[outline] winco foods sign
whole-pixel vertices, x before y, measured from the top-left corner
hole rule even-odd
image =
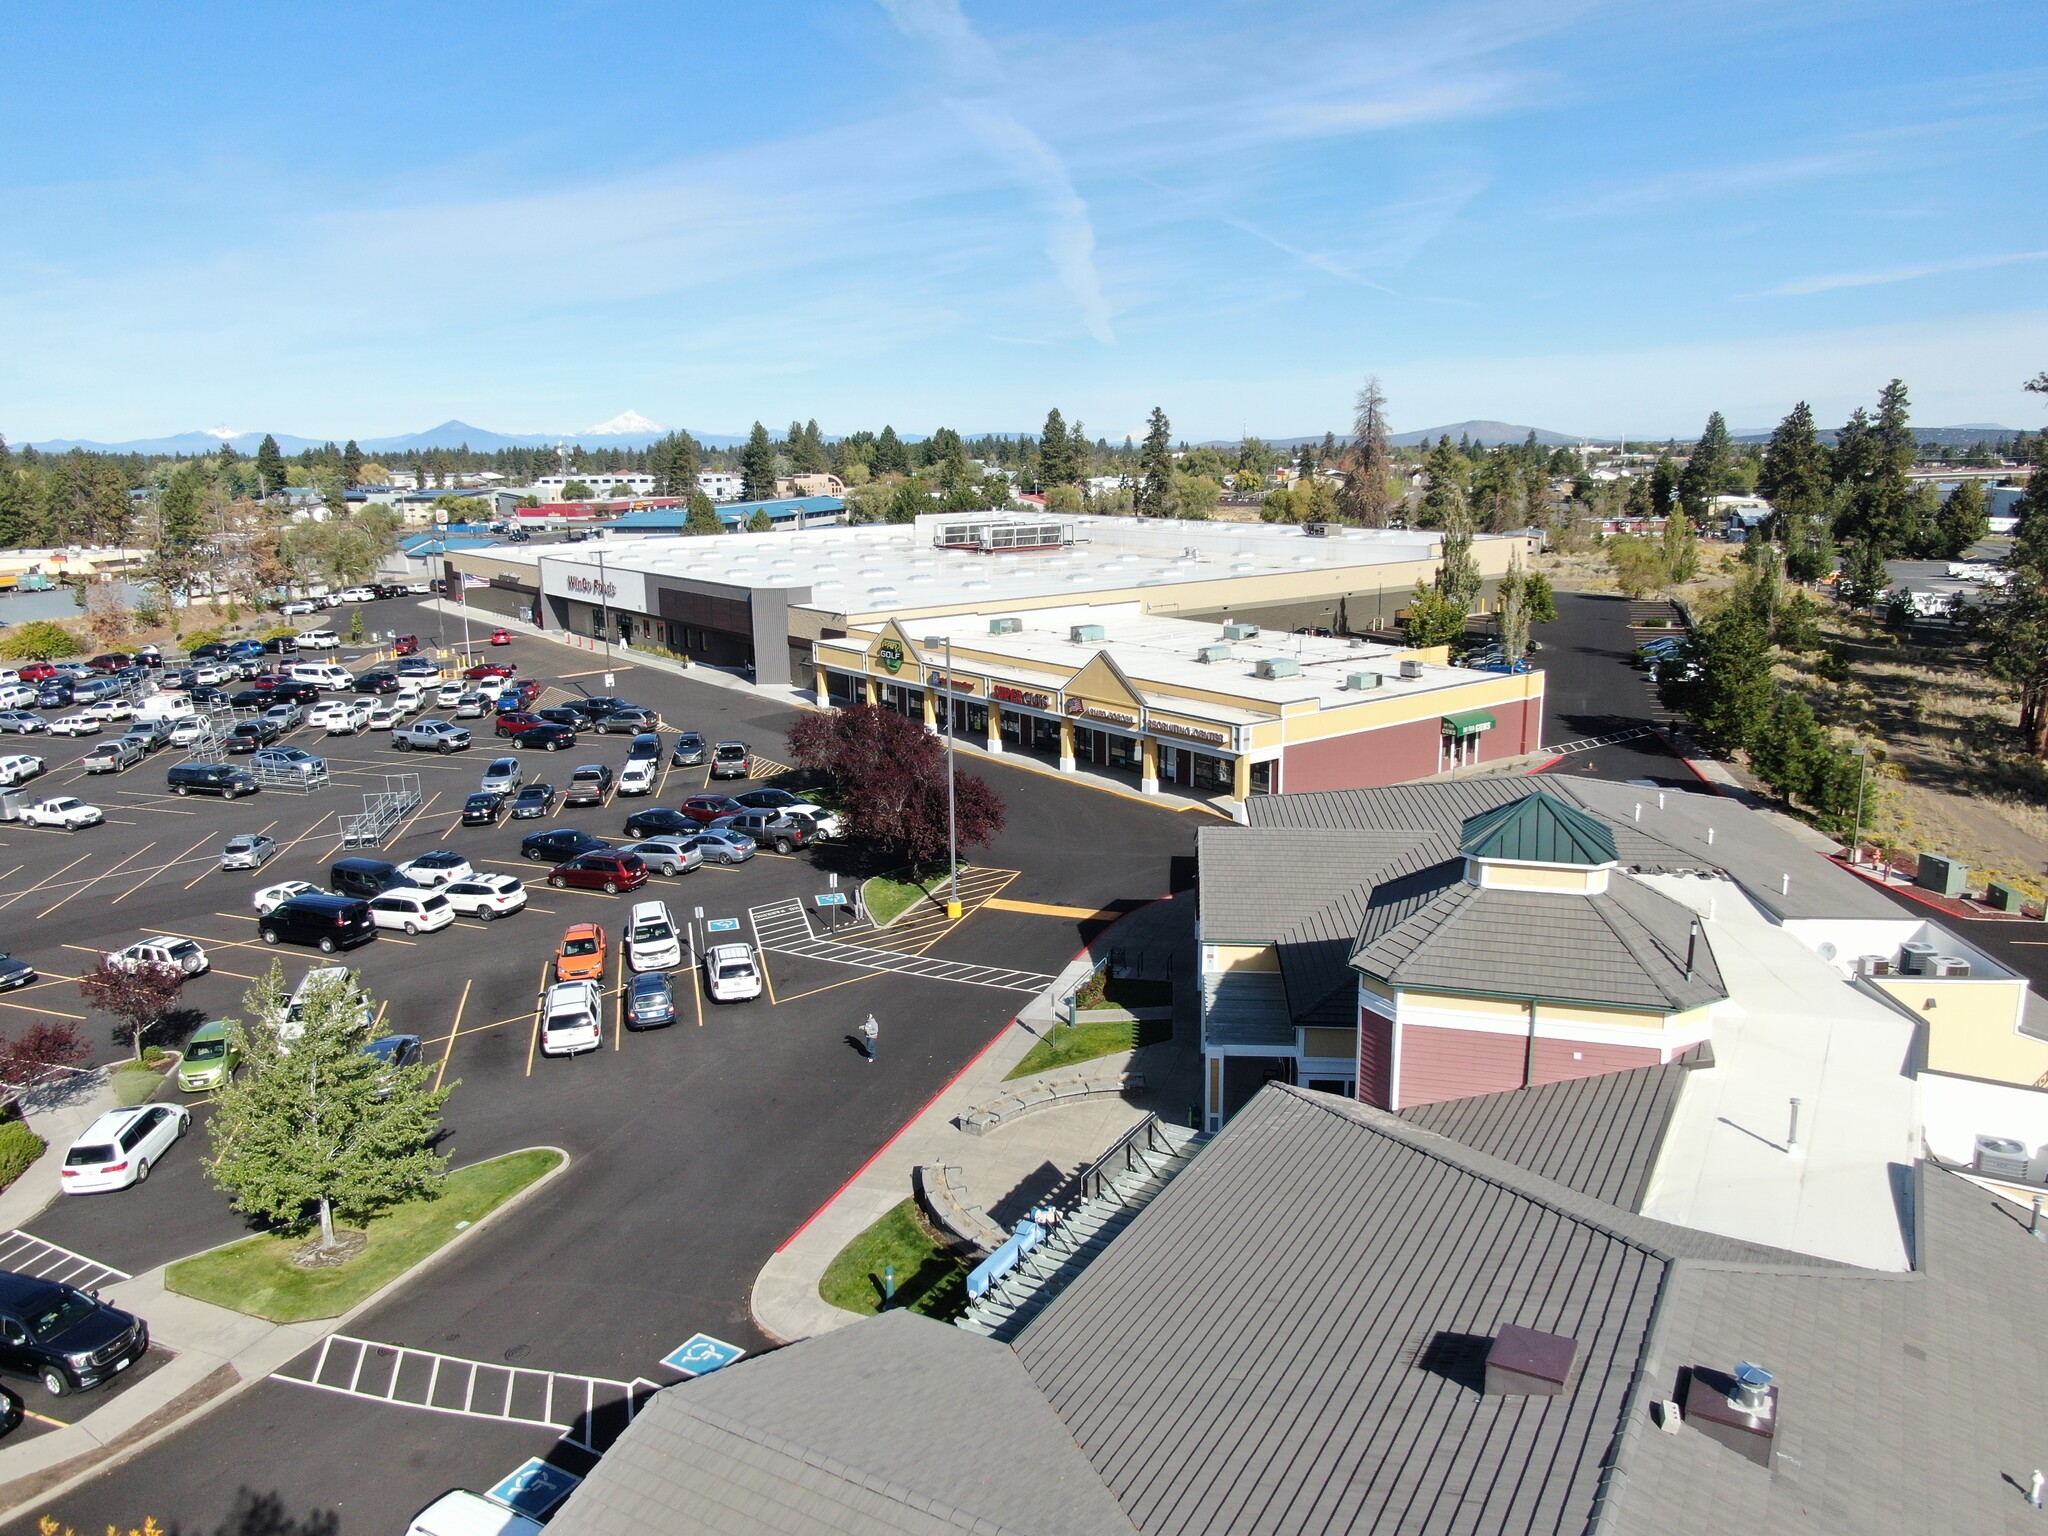
[[[607,567],[601,577],[594,562],[571,562],[548,559],[543,562],[543,590],[548,594],[594,605],[602,604],[631,613],[649,613],[645,579],[640,573]]]

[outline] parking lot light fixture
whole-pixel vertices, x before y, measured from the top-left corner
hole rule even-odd
[[[953,665],[951,637],[926,637],[926,648],[943,647],[945,656],[945,711],[949,862],[948,898],[946,904],[947,918],[956,922],[963,916],[957,879],[958,874],[954,755],[955,751]],[[928,673],[925,680],[927,689],[931,687]]]

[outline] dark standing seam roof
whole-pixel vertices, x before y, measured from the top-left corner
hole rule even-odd
[[[1686,1069],[1668,1064],[1415,1107],[1400,1112],[1401,1119],[1513,1163],[1574,1190],[1631,1212],[1638,1209]]]
[[[1199,893],[1202,933],[1205,943],[1270,943],[1295,924],[1317,916],[1339,897],[1385,878],[1388,871],[1415,867],[1418,860],[1434,864],[1452,851],[1443,837],[1402,829],[1296,830],[1273,832],[1235,826],[1205,827],[1198,832]]]
[[[1470,818],[1461,827],[1460,850],[1471,857],[1589,866],[1612,863],[1618,859],[1613,831],[1603,822],[1539,789],[1497,808]]]
[[[1017,1353],[1141,1531],[1166,1536],[1259,1532],[1579,1531],[1584,1527],[1672,1250],[1754,1258],[1776,1252],[1634,1218],[1357,1104],[1270,1085],[1015,1342]],[[1484,1337],[1506,1322],[1575,1337],[1582,1363],[1576,1387],[1559,1398],[1491,1398],[1418,1364],[1439,1333]]]

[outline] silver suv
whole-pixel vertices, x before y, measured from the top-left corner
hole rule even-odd
[[[523,784],[523,773],[518,761],[510,757],[501,757],[493,760],[487,767],[481,779],[479,787],[480,792],[494,794],[500,797],[516,794]]]

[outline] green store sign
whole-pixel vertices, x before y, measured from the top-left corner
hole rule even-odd
[[[877,649],[876,658],[882,667],[892,675],[900,671],[905,659],[902,646],[894,641],[885,641]]]

